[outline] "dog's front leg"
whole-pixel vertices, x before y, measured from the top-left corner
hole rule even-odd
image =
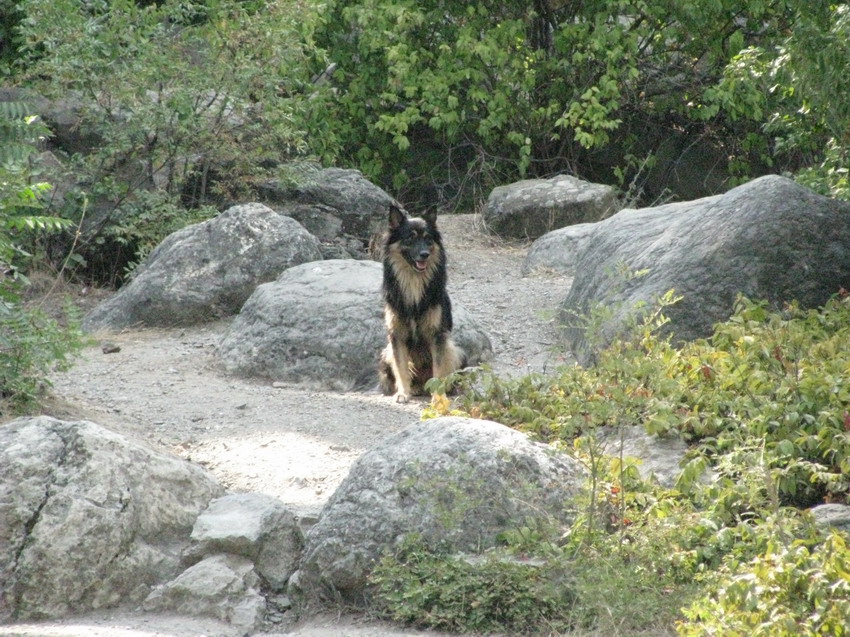
[[[412,394],[412,386],[411,361],[408,346],[408,342],[410,335],[410,328],[388,305],[385,309],[385,321],[389,337],[388,351],[389,355],[384,357],[391,369],[395,383],[395,401],[401,403],[408,402]]]
[[[391,364],[396,383],[396,392],[394,397],[396,402],[403,403],[408,402],[412,394],[412,377],[410,369],[410,359],[408,354],[408,350],[405,344],[400,342],[398,338],[391,338],[392,353]]]

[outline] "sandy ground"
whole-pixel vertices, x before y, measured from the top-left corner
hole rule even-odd
[[[88,419],[204,466],[233,492],[259,491],[278,497],[309,525],[347,473],[354,460],[385,437],[417,422],[425,400],[399,405],[379,393],[340,393],[320,392],[289,385],[235,378],[224,374],[215,355],[217,344],[228,325],[226,321],[197,327],[169,330],[141,330],[98,336],[97,344],[89,347],[71,370],[52,377],[55,399],[49,411],[58,418]],[[449,288],[453,301],[463,305],[480,321],[490,336],[496,358],[490,363],[499,373],[512,375],[549,369],[564,361],[555,351],[554,311],[569,289],[570,278],[550,273],[522,277],[520,271],[528,245],[507,243],[489,236],[474,215],[445,216],[438,220],[447,247],[450,271]],[[43,623],[0,626],[0,635],[54,636],[185,637],[240,635],[237,629],[211,620],[137,613],[129,609]],[[284,633],[301,637],[389,637],[428,634],[394,627],[360,616],[321,616],[287,628],[268,626],[267,634]],[[119,352],[103,353],[104,341],[121,347]]]

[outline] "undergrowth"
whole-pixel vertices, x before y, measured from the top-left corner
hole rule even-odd
[[[42,194],[50,190],[50,184],[35,183],[30,161],[36,152],[38,143],[47,135],[47,129],[30,111],[28,104],[12,102],[0,102],[0,415],[23,412],[34,404],[47,384],[46,373],[56,367],[62,367],[82,345],[82,336],[77,327],[76,316],[69,305],[64,313],[65,324],[61,325],[38,308],[27,303],[25,293],[30,283],[27,276],[37,259],[39,242],[47,236],[69,231],[72,227],[68,220],[43,214]]]
[[[62,324],[37,307],[29,307],[21,301],[19,294],[9,282],[1,282],[0,287],[0,416],[26,412],[36,405],[44,390],[50,385],[47,376],[49,371],[69,369],[73,356],[82,348],[85,340],[79,328],[79,314],[69,302],[64,305]]]
[[[374,572],[375,607],[396,620],[461,632],[505,631],[509,633],[633,635],[637,634],[734,635],[845,635],[850,624],[850,573],[846,535],[817,528],[806,508],[824,502],[846,502],[850,475],[850,297],[842,293],[820,309],[804,309],[792,304],[773,312],[763,303],[739,298],[733,317],[717,326],[712,337],[675,348],[658,331],[665,322],[662,312],[653,313],[628,340],[620,340],[602,353],[593,368],[565,367],[557,375],[502,379],[484,369],[447,379],[462,391],[453,402],[437,392],[425,417],[452,414],[499,421],[572,454],[587,466],[589,477],[581,515],[570,527],[548,535],[530,534],[519,528],[503,535],[502,544],[481,561],[434,552],[410,539],[400,551],[388,553]],[[648,433],[681,437],[690,444],[674,489],[641,479],[637,460],[610,454],[600,443],[602,431],[641,425]]]

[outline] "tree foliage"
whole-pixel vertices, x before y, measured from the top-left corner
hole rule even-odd
[[[26,248],[33,235],[39,232],[56,232],[69,228],[71,222],[61,218],[40,214],[42,207],[40,194],[48,190],[50,185],[43,182],[33,183],[30,161],[36,152],[36,143],[48,134],[48,130],[40,120],[32,114],[29,106],[21,102],[2,102],[0,106],[0,267],[11,268],[16,277],[23,277],[23,270],[18,267],[23,266],[31,255]]]
[[[842,49],[840,20],[834,24],[835,37],[820,35],[824,74],[812,71],[810,64],[794,56],[792,70],[781,56],[782,49],[808,50],[820,24],[831,19],[824,10],[793,0],[714,1],[693,3],[605,0],[577,3],[554,0],[483,2],[337,0],[324,15],[315,40],[337,65],[328,106],[331,117],[315,124],[318,138],[375,178],[398,189],[428,182],[452,195],[464,191],[480,197],[492,186],[524,176],[539,176],[563,171],[627,185],[672,138],[683,151],[700,143],[731,159],[728,171],[738,179],[783,166],[800,167],[800,159],[775,152],[768,122],[775,118],[784,96],[763,98],[758,67],[771,64],[750,52],[769,51],[776,66],[796,77],[805,67],[814,93],[830,81],[825,73],[847,75],[846,60],[830,57],[832,49]]]
[[[847,196],[847,138],[846,79],[849,75],[846,5],[787,0],[715,0],[699,3],[600,0],[582,3],[547,0],[468,3],[455,1],[301,0],[165,0],[161,2],[24,0],[8,17],[19,24],[12,42],[31,82],[60,96],[75,91],[87,101],[84,125],[102,135],[104,144],[83,163],[93,193],[116,204],[97,229],[122,228],[122,215],[170,215],[169,204],[220,203],[245,192],[264,169],[297,156],[314,155],[326,163],[351,164],[410,203],[434,188],[449,201],[480,202],[492,186],[522,178],[568,172],[597,181],[616,183],[646,203],[672,189],[677,197],[694,198],[765,172],[791,171],[821,192]],[[137,201],[134,194],[143,189],[162,196]],[[687,171],[687,163],[705,162]]]
[[[137,258],[169,232],[199,217],[185,212],[206,204],[232,201],[249,195],[252,184],[281,162],[300,155],[306,147],[298,116],[302,90],[309,85],[303,50],[309,37],[310,7],[296,0],[278,0],[263,2],[170,0],[142,4],[129,0],[24,0],[20,5],[25,14],[19,29],[22,39],[19,79],[43,94],[77,106],[80,135],[87,135],[93,146],[75,155],[70,170],[78,184],[77,194],[65,197],[66,215],[79,222],[85,213],[81,249],[89,258],[104,248],[125,246],[123,262]],[[120,262],[106,264],[106,279],[120,278]]]

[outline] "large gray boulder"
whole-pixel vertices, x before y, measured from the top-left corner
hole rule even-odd
[[[777,307],[795,299],[805,307],[818,307],[841,288],[850,289],[850,204],[818,195],[782,176],[765,176],[719,195],[693,201],[637,210],[625,210],[597,224],[593,234],[582,243],[573,284],[561,308],[560,319],[568,327],[563,332],[566,343],[581,363],[591,363],[596,353],[577,317],[588,317],[595,308],[605,308],[603,314],[609,314],[593,342],[608,345],[633,321],[640,305],[652,307],[670,288],[684,298],[664,312],[670,318],[669,331],[678,343],[710,335],[714,324],[729,318],[739,292],[753,299],[763,299]]]
[[[187,546],[195,519],[212,498],[223,495],[223,488],[205,471],[182,460],[159,453],[90,422],[66,422],[47,417],[18,419],[0,428],[0,622],[18,619],[55,617],[144,600],[153,586],[179,573],[181,553]]]
[[[186,227],[168,236],[137,269],[131,281],[86,316],[82,325],[88,331],[115,330],[134,325],[155,326],[191,325],[235,314],[259,284],[272,280],[288,267],[321,258],[318,241],[295,220],[277,213],[264,205],[255,203],[235,206],[208,221]]]
[[[377,357],[386,342],[381,293],[382,265],[371,261],[345,260],[328,260],[289,268],[276,281],[260,286],[247,302],[221,341],[218,351],[226,369],[236,374],[312,385],[319,388],[342,390],[359,389],[377,385]],[[466,351],[471,366],[490,357],[492,351],[489,339],[476,322],[462,307],[453,307],[455,326],[453,333],[456,343]]]
[[[366,256],[371,239],[385,228],[390,204],[397,202],[383,190],[369,181],[357,170],[334,168],[321,169],[307,166],[295,171],[292,180],[272,180],[261,185],[260,192],[264,201],[281,213],[294,218],[322,241],[323,252],[326,258],[361,258]]]
[[[304,557],[291,583],[307,606],[319,599],[361,603],[367,592],[367,577],[384,551],[395,547],[406,534],[416,533],[432,548],[477,553],[495,545],[499,533],[537,521],[563,525],[572,523],[576,495],[582,488],[585,471],[578,461],[501,424],[483,420],[445,417],[414,424],[361,456],[324,508],[318,522],[307,533]]]
[[[575,224],[598,221],[613,213],[617,205],[617,191],[609,186],[587,182],[568,175],[561,175],[548,179],[532,179],[494,188],[488,198],[483,216],[487,228],[501,236],[524,239],[535,239],[555,229]]]

